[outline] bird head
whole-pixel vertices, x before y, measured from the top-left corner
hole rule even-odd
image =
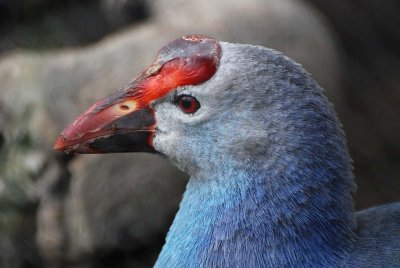
[[[272,248],[274,264],[284,242],[293,247],[300,256],[301,264],[305,264],[304,252],[308,253],[324,244],[328,252],[351,234],[353,221],[351,192],[353,188],[350,160],[339,121],[318,85],[301,66],[278,52],[259,46],[220,42],[208,37],[193,35],[177,39],[161,49],[155,63],[116,93],[94,104],[63,131],[55,142],[54,148],[61,151],[80,153],[157,152],[165,156],[176,166],[191,175],[181,206],[159,260],[159,266],[175,266],[164,264],[171,260],[180,267],[180,258],[193,261],[197,256],[214,264],[222,258],[234,257],[231,263],[236,264],[255,252],[269,252]],[[199,245],[207,244],[204,253]],[[249,247],[243,247],[243,241],[248,242]],[[185,249],[195,256],[185,254]]]
[[[280,150],[296,152],[297,148],[303,144],[300,137],[308,138],[310,144],[317,143],[322,147],[325,142],[315,136],[321,134],[316,129],[341,134],[336,125],[336,118],[316,84],[300,66],[276,51],[258,46],[235,44],[220,42],[206,36],[190,35],[174,40],[161,49],[155,62],[146,70],[140,74],[119,91],[93,105],[62,131],[54,145],[55,150],[76,153],[156,152],[168,157],[176,166],[190,173],[203,169],[222,169],[226,163],[244,165],[256,161],[258,155],[271,161],[284,155]]]

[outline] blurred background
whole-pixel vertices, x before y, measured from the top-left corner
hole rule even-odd
[[[168,41],[185,34],[196,33],[208,35],[224,41],[258,44],[278,49],[302,64],[325,89],[344,125],[354,163],[358,192],[355,197],[357,209],[400,200],[400,15],[400,2],[396,0],[377,1],[369,0],[326,1],[320,0],[210,0],[196,1],[174,0],[52,0],[0,0],[0,267],[75,267],[79,268],[104,267],[151,267],[161,248],[185,187],[187,176],[156,156],[143,154],[87,155],[72,156],[53,152],[52,145],[59,132],[80,113],[96,100],[118,89],[153,61],[159,48]]]

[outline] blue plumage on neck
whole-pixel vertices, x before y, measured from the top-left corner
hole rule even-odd
[[[287,179],[291,181],[306,181],[314,175],[313,181],[323,180],[324,172],[314,172],[310,169],[304,169],[296,173],[291,173],[296,167],[287,167],[285,174],[291,178],[280,178],[280,182],[275,181],[279,175],[276,170],[233,170],[215,173],[213,177],[192,177],[188,185],[178,213],[168,235],[166,243],[157,263],[157,267],[273,267],[290,266],[303,267],[333,265],[339,261],[339,256],[343,257],[350,246],[353,238],[352,205],[341,200],[340,186],[336,193],[328,184],[335,184],[335,178],[314,187],[302,183],[282,186],[282,182]],[[324,189],[327,185],[331,189]]]

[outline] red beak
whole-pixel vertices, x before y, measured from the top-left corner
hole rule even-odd
[[[155,131],[155,121],[153,109],[141,103],[137,100],[130,98],[123,92],[117,92],[120,94],[115,94],[96,103],[85,112],[78,117],[73,123],[66,127],[57,139],[54,145],[54,149],[61,151],[79,153],[100,153],[123,152],[135,151],[146,152],[153,152],[152,141],[153,135]]]
[[[138,152],[155,152],[152,143],[156,128],[156,120],[154,111],[152,107],[152,102],[168,94],[179,86],[199,84],[209,79],[216,72],[220,57],[220,47],[217,41],[208,37],[196,35],[191,35],[177,39],[162,48],[155,63],[133,80],[122,90],[96,103],[80,116],[71,124],[64,129],[54,144],[54,149],[65,152],[84,153]]]

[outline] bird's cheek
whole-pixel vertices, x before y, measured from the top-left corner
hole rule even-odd
[[[156,131],[153,137],[152,138],[152,145],[155,150],[160,153],[165,154],[169,154],[172,150],[173,152],[173,148],[176,148],[176,143],[174,140],[172,133],[162,128],[157,127]]]

